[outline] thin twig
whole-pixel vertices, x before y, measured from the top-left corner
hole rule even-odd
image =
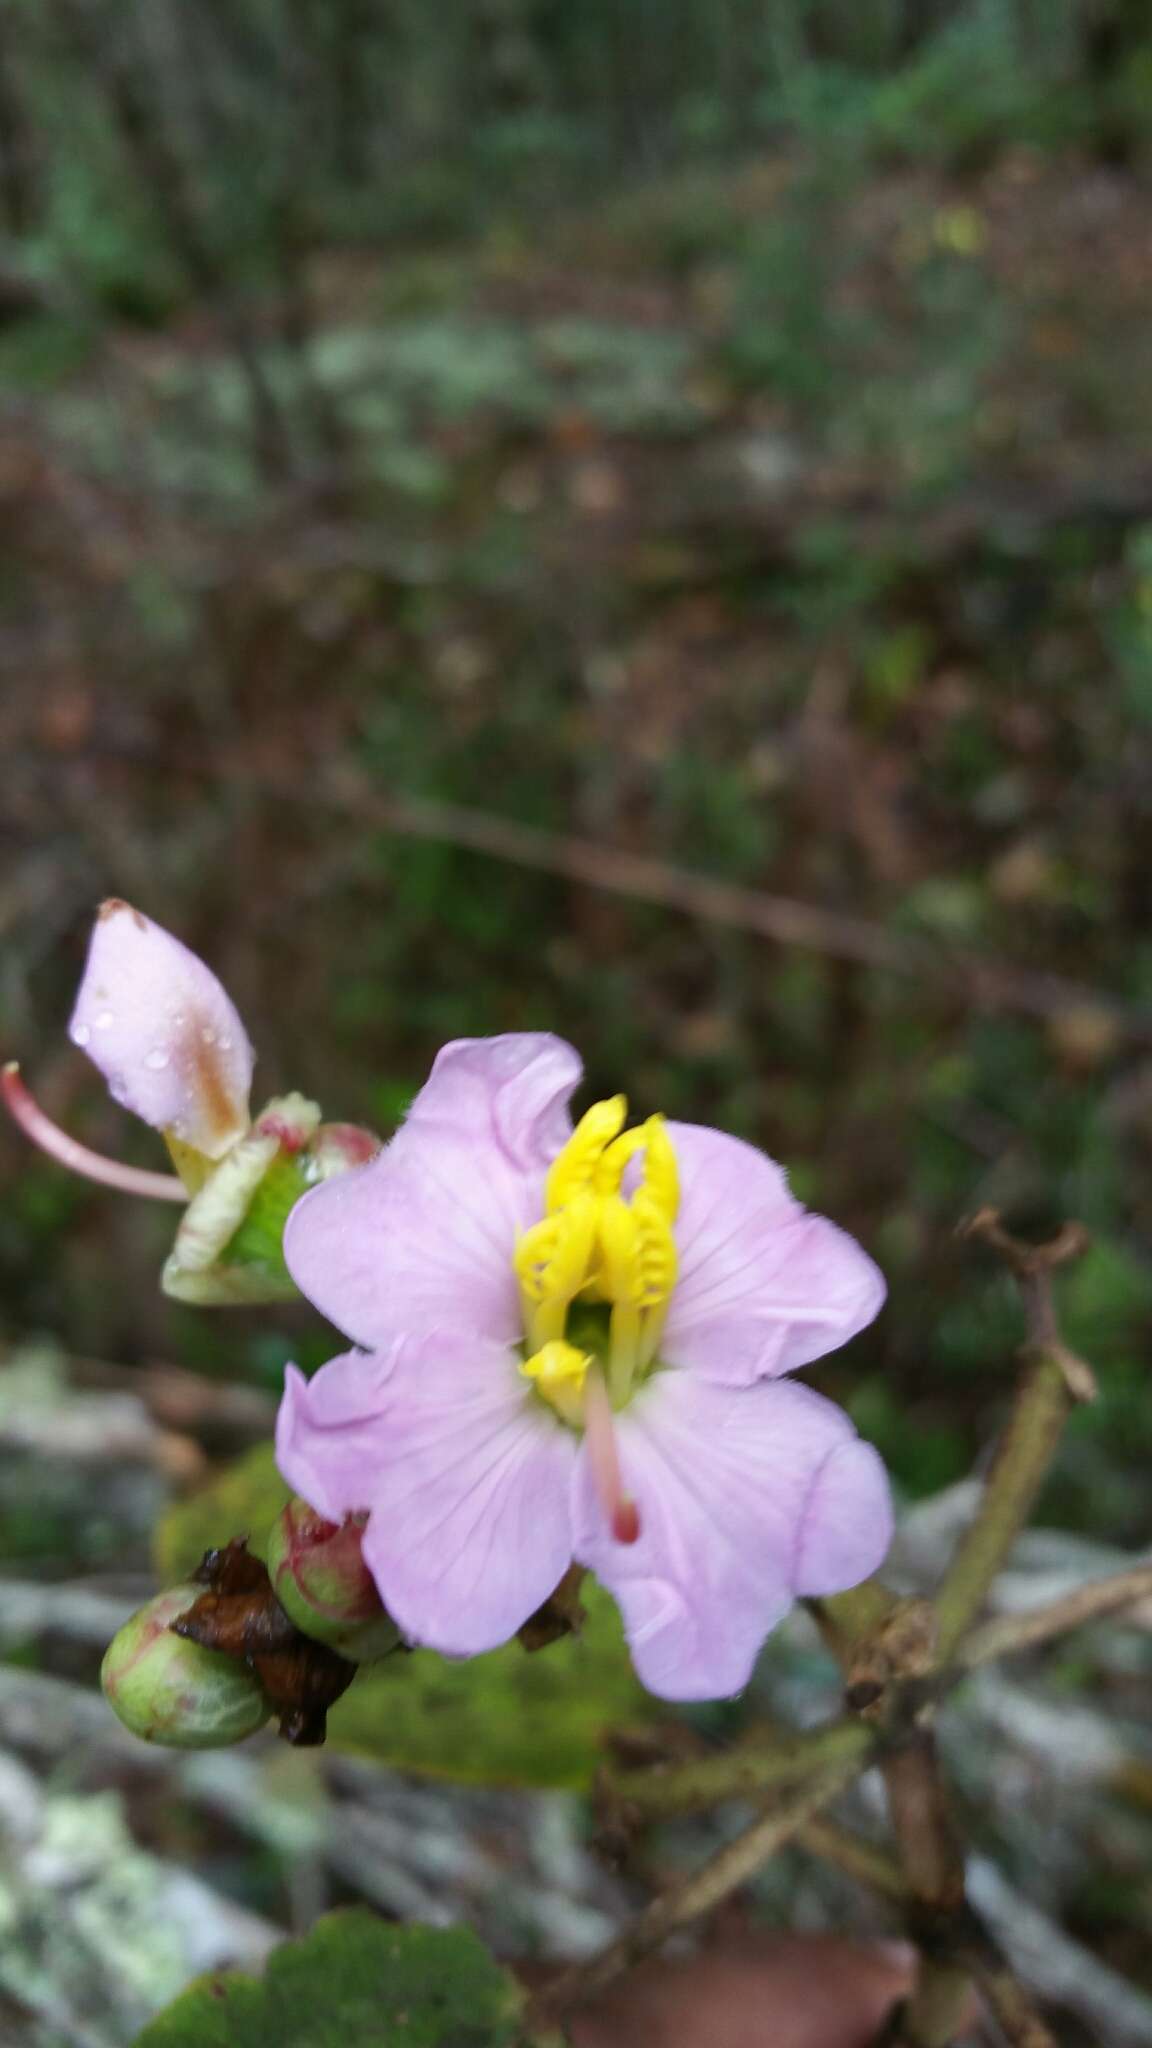
[[[310,802],[332,802],[347,814],[387,832],[458,847],[628,898],[683,912],[702,921],[746,930],[777,944],[792,945],[938,983],[968,1002],[1049,1016],[1085,1006],[1106,1013],[1123,1029],[1142,1035],[1152,1026],[1152,1016],[1089,986],[1055,974],[1034,973],[1008,962],[949,950],[875,922],[723,880],[576,835],[561,834],[465,806],[388,793],[371,784],[361,772],[343,766],[310,789]],[[279,796],[279,787],[262,778],[259,787]]]
[[[884,1773],[890,1813],[908,1889],[910,1925],[920,1941],[921,1953],[916,1983],[901,2017],[897,2040],[905,2048],[948,2048],[960,2024],[968,1995],[968,1970],[950,1953],[945,1933],[965,1911],[965,1877],[963,1852],[953,1822],[931,1730],[922,1730],[908,1745],[885,1762]]]
[[[704,1810],[725,1799],[758,1796],[811,1780],[817,1774],[846,1763],[861,1770],[877,1744],[878,1731],[855,1717],[834,1721],[814,1730],[751,1740],[741,1747],[679,1763],[603,1776],[600,1789],[610,1813],[615,1805],[626,1820],[662,1818]]]
[[[967,1915],[968,1933],[960,1947],[964,1962],[978,1985],[1007,2043],[1013,2048],[1058,2048],[1055,2039],[988,1929],[969,1907]]]
[[[926,1724],[948,1693],[971,1672],[1002,1657],[1045,1644],[1077,1628],[1105,1618],[1152,1597],[1152,1562],[1096,1581],[1039,1608],[996,1618],[973,1631],[948,1662],[925,1677],[918,1671],[889,1679],[882,1718],[874,1722],[846,1717],[802,1733],[757,1734],[735,1749],[603,1774],[600,1789],[608,1815],[628,1823],[700,1812],[726,1799],[753,1798],[804,1780],[818,1768],[857,1756],[859,1769],[881,1758],[914,1720]],[[858,1656],[854,1642],[843,1639],[845,1660]]]
[[[971,1633],[959,1649],[958,1661],[966,1671],[1011,1654],[1043,1644],[1090,1623],[1105,1618],[1143,1601],[1152,1601],[1152,1564],[1146,1564],[1087,1584],[1045,1606],[996,1618]]]
[[[685,1882],[657,1897],[612,1943],[589,1961],[575,1966],[546,1992],[540,2017],[558,2016],[593,1995],[658,1946],[676,1930],[704,1916],[747,1881],[857,1774],[858,1762],[852,1758],[785,1795],[738,1836],[725,1845]]]
[[[939,1658],[947,1661],[974,1620],[1037,1499],[1075,1403],[1091,1398],[1095,1387],[1089,1369],[1064,1346],[1056,1321],[1051,1284],[1053,1271],[1083,1251],[1088,1237],[1079,1225],[1066,1225],[1049,1244],[1025,1246],[1005,1233],[995,1211],[985,1209],[965,1227],[965,1235],[983,1238],[1011,1265],[1020,1286],[1029,1328],[1025,1373],[989,1472],[975,1518],[958,1547],[936,1595]]]
[[[908,1886],[898,1864],[888,1851],[819,1814],[807,1821],[797,1832],[796,1844],[810,1854],[832,1864],[860,1883],[896,1903],[907,1904],[909,1896]]]

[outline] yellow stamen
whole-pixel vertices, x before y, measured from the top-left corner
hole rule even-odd
[[[592,1105],[577,1124],[571,1136],[551,1166],[546,1180],[546,1207],[549,1214],[565,1207],[577,1193],[591,1190],[595,1173],[604,1150],[621,1132],[627,1112],[626,1096],[618,1095]]]
[[[644,1149],[646,1142],[645,1126],[638,1126],[624,1131],[606,1147],[594,1169],[593,1186],[596,1194],[607,1195],[619,1192],[624,1171],[631,1159]]]
[[[677,1255],[671,1224],[655,1193],[645,1182],[632,1198],[631,1208],[637,1231],[636,1262],[642,1307],[651,1308],[668,1299],[677,1278]]]
[[[626,1099],[621,1095],[594,1104],[581,1119],[546,1176],[546,1216],[521,1236],[514,1257],[523,1300],[525,1332],[533,1355],[524,1369],[568,1421],[579,1421],[582,1382],[570,1366],[561,1374],[555,1360],[562,1353],[585,1358],[564,1342],[568,1311],[577,1298],[611,1305],[605,1369],[611,1404],[623,1407],[636,1382],[655,1357],[678,1270],[673,1225],[679,1208],[679,1179],[675,1151],[662,1116],[652,1116],[641,1126],[625,1131]],[[640,1180],[629,1198],[623,1192],[624,1176],[632,1160],[641,1160]]]
[[[563,1210],[542,1220],[522,1236],[515,1251],[515,1266],[524,1299],[525,1315],[531,1341],[538,1346],[562,1336],[568,1306],[586,1282],[596,1237],[597,1205],[591,1194],[577,1193]]]
[[[670,1224],[676,1220],[679,1208],[680,1193],[678,1165],[673,1145],[663,1115],[655,1114],[648,1119],[643,1127],[645,1141],[644,1185]]]
[[[537,1392],[552,1405],[564,1420],[576,1426],[583,1422],[585,1379],[594,1362],[593,1358],[562,1339],[547,1342],[520,1366],[521,1374],[535,1383]]]

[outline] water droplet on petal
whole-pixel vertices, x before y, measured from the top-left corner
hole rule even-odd
[[[221,1051],[226,1053],[232,1050],[233,1044],[233,1040],[227,1036],[222,1036],[219,1040],[219,1046]]]
[[[145,1067],[151,1071],[156,1072],[164,1071],[170,1065],[170,1055],[167,1050],[157,1047],[147,1053],[144,1060]]]
[[[171,1013],[171,1020],[176,1028],[180,1028],[184,1026],[186,1022],[186,1018],[184,1013],[180,1011],[175,1011]]]
[[[80,1024],[75,1027],[73,1034],[74,1043],[81,1047],[85,1047],[89,1042],[91,1034],[88,1025]]]
[[[113,1011],[106,1009],[99,1012],[94,1019],[95,1030],[102,1031],[112,1029],[115,1021]]]
[[[216,1044],[217,1038],[217,1033],[212,1028],[204,1028],[201,1033],[201,1039],[203,1044],[207,1046],[212,1046]]]

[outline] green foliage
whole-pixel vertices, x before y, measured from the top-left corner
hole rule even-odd
[[[142,2031],[135,2048],[295,2048],[383,2048],[392,2041],[407,2048],[511,2048],[520,2037],[521,1994],[470,1930],[388,1925],[365,1910],[348,1910],[325,1915],[303,1940],[287,1943],[274,1952],[260,1981],[234,1972],[216,1973],[196,1983]]]
[[[272,1446],[259,1446],[245,1455],[210,1484],[174,1506],[160,1522],[156,1536],[156,1566],[164,1583],[176,1583],[190,1576],[206,1550],[222,1544],[235,1536],[246,1536],[253,1551],[263,1558],[269,1533],[292,1492],[277,1472]]]
[[[789,134],[815,146],[821,160],[848,140],[881,152],[954,161],[1019,138],[1060,145],[1087,132],[1137,148],[1144,127],[1152,40],[1135,19],[1096,77],[1083,75],[1087,0],[1039,8],[1030,0],[956,0],[947,8],[914,9],[887,0],[669,0],[563,8],[528,0],[447,13],[433,38],[412,0],[378,11],[349,1],[304,11],[285,0],[242,0],[190,10],[165,0],[149,8],[149,29],[108,9],[46,9],[14,0],[7,10],[8,115],[18,118],[13,158],[26,164],[14,204],[35,262],[119,317],[151,325],[208,282],[240,293],[282,278],[301,250],[328,242],[422,246],[472,233],[496,206],[534,214],[622,176],[715,159]],[[681,245],[689,258],[701,231],[689,225]]]
[[[615,1604],[591,1581],[581,1592],[588,1618],[581,1631],[531,1655],[516,1643],[470,1660],[446,1660],[429,1651],[401,1652],[363,1671],[329,1716],[329,1740],[337,1746],[398,1768],[470,1783],[587,1787],[600,1758],[603,1729],[643,1718],[648,1701],[633,1674]],[[268,1535],[290,1492],[276,1471],[271,1447],[251,1452],[209,1487],[170,1510],[157,1531],[158,1566],[165,1580],[178,1581],[193,1570],[204,1550],[246,1533],[253,1550],[263,1557]]]
[[[581,1595],[588,1617],[580,1632],[529,1655],[518,1642],[464,1663],[443,1659],[428,1651],[400,1654],[365,1670],[329,1716],[330,1739],[340,1747],[394,1767],[466,1783],[587,1789],[603,1754],[604,1729],[641,1720],[652,1705],[633,1676],[615,1603],[593,1582],[586,1582]]]

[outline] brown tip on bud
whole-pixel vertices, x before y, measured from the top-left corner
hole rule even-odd
[[[619,1543],[630,1545],[637,1541],[641,1532],[641,1527],[638,1509],[634,1501],[628,1499],[621,1501],[614,1514],[612,1524],[612,1534]]]
[[[122,899],[112,897],[104,900],[98,907],[96,915],[97,922],[104,922],[121,913],[127,913],[132,916],[140,929],[147,929],[148,921],[144,914]]]

